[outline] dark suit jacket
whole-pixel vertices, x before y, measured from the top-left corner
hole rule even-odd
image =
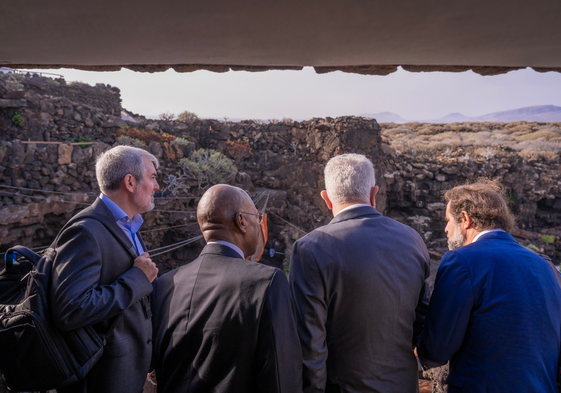
[[[431,366],[443,364],[450,359],[449,392],[556,392],[556,373],[561,341],[561,289],[548,263],[536,254],[522,247],[508,234],[502,231],[484,234],[476,242],[445,254],[440,264],[425,326],[418,348],[418,353],[424,363]]]
[[[197,259],[173,271],[166,273],[156,282],[153,296],[154,324],[154,359],[158,384],[158,392],[179,392],[202,393],[214,392],[267,393],[281,392],[286,393],[301,392],[301,354],[287,280],[282,270],[244,260],[231,248],[217,244],[208,244]]]
[[[382,215],[372,207],[364,206],[341,212],[327,225],[315,230],[296,242],[293,247],[289,278],[296,309],[298,327],[304,358],[304,392],[323,392],[327,384],[343,392],[393,392],[400,393],[415,392],[418,388],[417,363],[412,349],[413,343],[420,331],[428,303],[428,293],[425,281],[429,274],[429,254],[421,238],[413,229]]]
[[[108,231],[101,222],[91,218],[86,218],[78,221],[63,231],[56,247],[57,252],[52,274],[52,285],[50,296],[54,321],[61,330],[70,330],[92,324],[101,333],[105,333],[117,316],[122,314],[112,334],[108,339],[101,359],[83,382],[67,391],[80,392],[110,393],[141,392],[149,368],[151,353],[151,346],[150,342],[152,330],[151,321],[147,319],[140,300],[152,292],[152,285],[141,270],[133,266],[134,260],[118,241]],[[134,246],[116,223],[112,214],[102,200],[98,199],[80,215],[91,213],[105,217],[104,222],[115,227],[116,231],[135,253]]]

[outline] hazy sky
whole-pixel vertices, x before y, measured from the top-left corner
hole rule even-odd
[[[120,88],[123,108],[147,116],[156,116],[163,112],[179,113],[187,109],[204,118],[280,119],[286,117],[294,119],[305,119],[317,117],[369,114],[389,111],[411,120],[435,119],[457,111],[467,116],[478,116],[493,112],[537,105],[552,105],[561,106],[561,73],[538,73],[530,69],[520,70],[497,76],[480,76],[470,71],[461,73],[412,73],[401,70],[387,76],[368,76],[335,72],[318,76],[311,67],[300,71],[235,72],[217,73],[202,71],[187,73],[177,73],[171,70],[163,73],[140,73],[124,70],[117,72],[92,72],[73,70],[41,70],[64,75],[67,81],[80,81],[91,84],[106,83]]]

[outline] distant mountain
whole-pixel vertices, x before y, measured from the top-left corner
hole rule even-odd
[[[379,112],[381,113],[373,114],[360,114],[359,116],[372,118],[376,119],[378,123],[406,123],[411,121],[403,118],[398,115],[391,112]]]
[[[375,118],[380,123],[402,123],[411,122],[442,123],[467,122],[482,122],[486,121],[493,122],[507,122],[524,121],[547,122],[561,122],[561,107],[550,105],[544,105],[540,106],[534,106],[505,111],[496,112],[476,117],[469,117],[459,113],[452,113],[438,119],[424,120],[420,119],[416,120],[407,120],[396,114],[389,112],[383,112],[376,114],[361,114],[360,116]]]
[[[545,105],[543,106],[538,106],[528,107],[507,111],[497,112],[478,117],[476,121],[508,122],[519,121],[529,121],[544,122],[561,121],[561,107],[557,107],[552,105]]]
[[[427,122],[440,123],[446,123],[463,122],[476,121],[471,118],[464,115],[460,113],[451,113],[441,118],[436,120],[429,121]]]

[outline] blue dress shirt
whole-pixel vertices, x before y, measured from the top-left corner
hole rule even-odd
[[[139,255],[145,252],[141,242],[139,240],[137,233],[143,222],[143,220],[140,214],[135,215],[132,219],[114,202],[109,197],[102,193],[101,192],[100,198],[112,213],[118,225],[127,236],[136,249]]]

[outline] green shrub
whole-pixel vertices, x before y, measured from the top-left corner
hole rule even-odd
[[[21,125],[23,121],[23,116],[21,112],[16,112],[12,117],[12,122],[17,126],[21,126]]]
[[[511,205],[516,203],[517,201],[517,195],[513,192],[507,192],[505,196],[506,198],[507,204]]]
[[[176,137],[174,141],[172,142],[175,142],[180,145],[188,145],[192,143],[188,140],[184,138],[180,137]]]
[[[540,249],[536,246],[533,244],[529,244],[525,246],[524,247],[536,253],[539,253],[540,251]]]
[[[551,244],[555,242],[555,236],[551,235],[547,235],[545,234],[541,236],[541,241],[545,243]]]
[[[180,159],[178,163],[179,167],[179,171],[177,175],[171,174],[164,182],[166,185],[166,190],[174,195],[180,192],[187,192],[190,187],[196,187],[200,190],[205,190],[211,186],[216,184],[229,182],[235,175],[237,170],[232,160],[221,153],[210,149],[200,149],[195,151],[187,158]]]
[[[205,189],[213,185],[226,182],[231,179],[232,175],[235,175],[235,167],[233,161],[221,153],[210,149],[200,149],[193,152],[189,158],[183,158],[178,162],[185,174],[188,174],[192,179],[197,181],[199,189]]]
[[[284,272],[287,277],[289,276],[290,268],[290,262],[288,261],[283,264],[283,270]]]

